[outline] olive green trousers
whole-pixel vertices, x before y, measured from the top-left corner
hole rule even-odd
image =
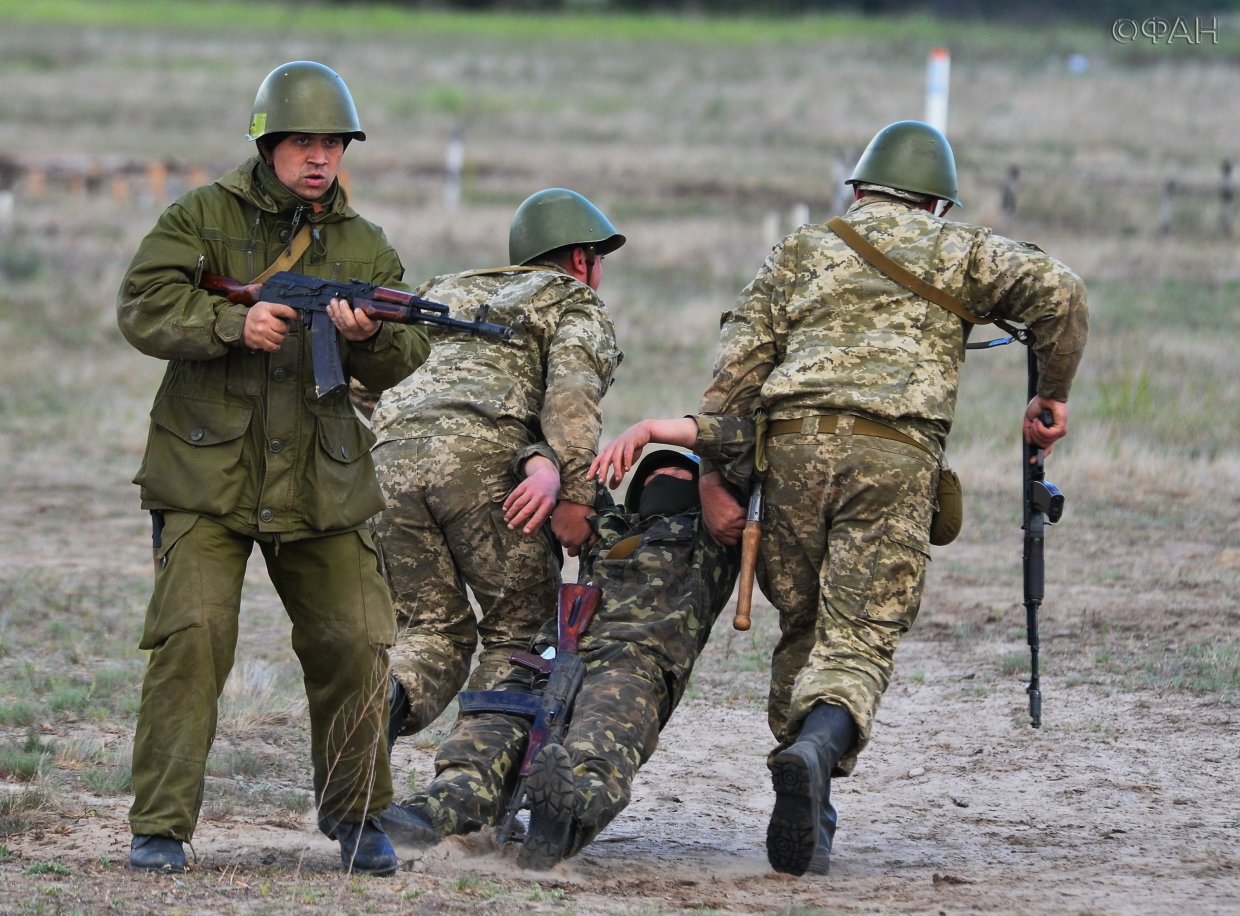
[[[254,542],[259,544],[271,579],[292,623],[292,647],[302,666],[308,705],[315,795],[325,830],[340,822],[357,822],[386,808],[393,796],[386,743],[388,650],[395,638],[395,618],[374,545],[366,531],[350,531],[288,542],[258,540],[191,513],[168,512],[155,555],[155,582],[140,647],[149,651],[133,751],[134,803],[130,812],[131,832],[191,840],[201,807],[207,758],[216,733],[219,700],[234,662],[243,578]]]

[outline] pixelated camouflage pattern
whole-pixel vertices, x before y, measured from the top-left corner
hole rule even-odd
[[[383,555],[399,628],[391,656],[392,669],[409,694],[410,706],[402,731],[407,735],[425,728],[446,708],[468,677],[469,689],[489,689],[512,667],[507,658],[513,650],[526,648],[555,605],[560,578],[558,549],[543,531],[531,537],[509,529],[504,519],[503,500],[517,482],[510,449],[484,439],[447,435],[441,437],[387,440],[373,452],[379,477],[387,496],[387,507],[372,523]],[[469,663],[480,643],[481,651],[472,674]],[[479,607],[478,615],[470,602],[467,585]]]
[[[597,450],[601,426],[600,403],[622,358],[607,309],[591,288],[559,270],[511,267],[438,277],[419,289],[421,295],[449,306],[452,317],[474,319],[481,304],[489,306],[488,320],[516,328],[516,338],[510,342],[430,328],[433,350],[421,369],[383,394],[371,418],[379,443],[396,439],[452,435],[482,439],[516,450],[544,439],[560,459],[562,499],[591,505],[595,485],[585,477]]]
[[[890,679],[896,645],[917,616],[923,586],[936,468],[932,455],[913,445],[852,434],[851,415],[870,416],[898,429],[938,455],[952,426],[965,337],[961,320],[942,307],[916,296],[868,265],[824,224],[801,227],[781,242],[723,320],[714,377],[700,404],[700,428],[707,429],[716,417],[752,418],[763,408],[770,420],[832,414],[842,416],[836,434],[775,436],[766,441],[766,505],[758,576],[764,593],[780,611],[782,636],[773,656],[768,716],[781,748],[794,739],[811,707],[823,700],[849,709],[861,733],[858,746],[836,771],[846,775],[868,741],[879,701]],[[882,251],[980,316],[1023,322],[1033,331],[1043,397],[1066,400],[1088,334],[1084,284],[1067,267],[1032,246],[1003,238],[986,229],[950,222],[883,195],[867,195],[851,207],[846,220]]]
[[[754,472],[754,423],[752,418],[717,415],[699,415],[696,419],[698,431],[693,450],[701,460],[702,473],[714,470],[720,470],[728,482],[734,484],[743,492],[748,492]]]
[[[947,310],[908,291],[874,269],[823,223],[801,227],[778,244],[732,310],[725,312],[713,379],[701,402],[699,414],[751,417],[759,404],[766,407],[772,420],[835,412],[854,412],[880,419],[933,448],[941,448],[951,427],[964,348],[961,320]],[[868,195],[850,207],[845,220],[885,254],[959,300],[973,314],[1024,323],[1033,331],[1040,368],[1040,395],[1065,401],[1087,337],[1087,306],[1083,282],[1063,264],[1030,245],[1001,237],[987,229],[948,221],[889,198]]]
[[[773,653],[768,722],[782,749],[799,734],[801,722],[818,701],[848,708],[858,726],[859,743],[838,768],[841,775],[851,772],[857,755],[867,745],[881,696],[890,681],[898,639],[911,627],[919,610],[929,549],[928,532],[937,464],[917,446],[874,437],[794,434],[771,438],[768,449],[769,470],[765,480],[766,500],[758,574],[759,585],[780,612],[781,638]]]
[[[616,507],[601,508],[597,524],[601,536],[587,560],[587,580],[603,589],[603,602],[578,648],[588,670],[564,741],[573,762],[576,794],[574,824],[569,856],[584,847],[629,803],[634,774],[656,749],[658,736],[681,698],[689,675],[717,617],[731,596],[738,568],[737,551],[713,544],[701,528],[698,512],[643,520]],[[502,713],[461,716],[436,756],[436,780],[408,802],[422,808],[441,833],[463,833],[497,822],[513,789],[529,723]],[[636,533],[641,544],[625,559],[607,559],[606,554],[618,543]],[[517,670],[500,685],[502,689],[531,690],[531,676]],[[533,645],[538,651],[555,638],[553,619]]]

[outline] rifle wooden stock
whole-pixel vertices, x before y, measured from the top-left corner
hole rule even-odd
[[[751,625],[752,599],[761,533],[761,521],[747,521],[742,536],[741,567],[739,577],[739,593],[733,622],[734,630],[747,631]]]
[[[741,566],[739,576],[739,590],[733,624],[734,630],[747,631],[751,625],[752,598],[760,546],[763,504],[763,483],[760,479],[754,483],[750,497],[745,525],[742,536]]]
[[[557,631],[557,654],[561,651],[576,652],[580,638],[586,631],[596,612],[601,599],[602,591],[597,586],[567,583],[561,585],[558,598]]]

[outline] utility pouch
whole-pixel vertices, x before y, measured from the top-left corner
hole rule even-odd
[[[929,538],[931,544],[937,546],[949,545],[959,534],[963,525],[963,495],[962,488],[958,475],[949,467],[942,465],[939,469],[939,473],[936,488],[936,503],[931,523]]]
[[[759,479],[764,478],[768,469],[766,452],[769,423],[766,407],[758,406],[754,412],[754,474]]]

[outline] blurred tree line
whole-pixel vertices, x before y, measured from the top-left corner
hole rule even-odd
[[[621,13],[660,12],[708,15],[798,15],[820,13],[850,13],[875,16],[922,13],[952,18],[1029,22],[1060,20],[1098,23],[1126,19],[1140,21],[1150,18],[1208,20],[1240,10],[1240,0],[1054,0],[923,0],[382,0],[387,5],[415,8],[473,11],[547,12],[552,11],[612,12]],[[368,0],[326,0],[337,5],[364,5]]]

